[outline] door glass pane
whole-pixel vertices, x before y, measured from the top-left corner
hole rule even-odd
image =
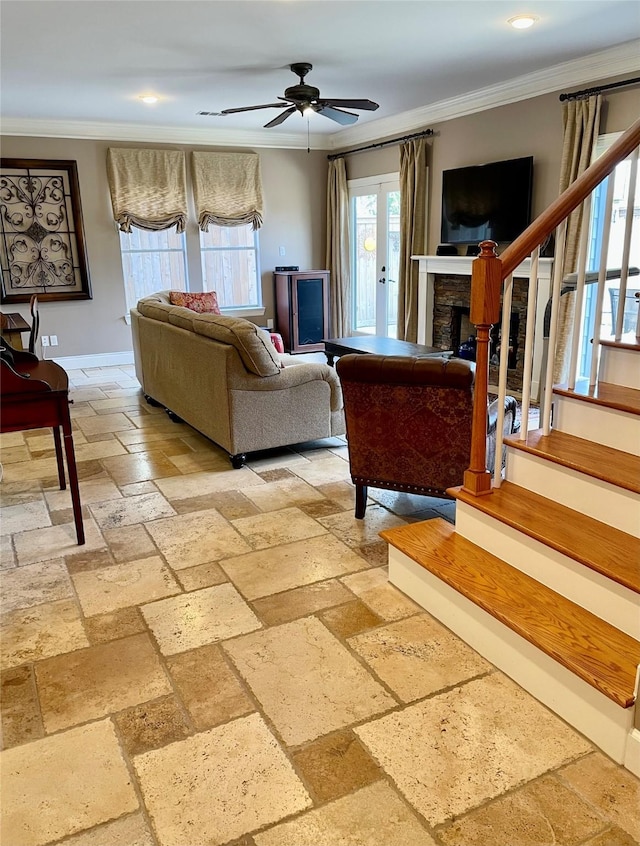
[[[352,201],[354,242],[353,247],[354,252],[353,319],[353,330],[358,333],[375,334],[377,262],[376,241],[377,211],[377,194],[371,194],[354,197]]]
[[[400,240],[400,191],[390,191],[387,195],[387,278],[386,290],[387,298],[387,337],[397,337],[398,282],[399,274]]]

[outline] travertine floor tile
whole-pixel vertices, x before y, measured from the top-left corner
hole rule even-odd
[[[179,470],[162,451],[149,451],[106,458],[103,463],[105,468],[117,485],[121,486],[151,479],[181,474]]]
[[[2,748],[9,748],[42,737],[44,733],[37,697],[35,682],[31,666],[22,666],[3,671],[0,675],[0,698],[2,737]]]
[[[72,587],[66,567],[62,560],[53,560],[14,569],[4,573],[0,578],[0,605],[3,614],[19,609],[67,598],[72,595]]]
[[[214,508],[227,520],[231,520],[259,513],[259,508],[240,491],[233,490],[229,491],[215,492],[186,499],[172,499],[172,504],[176,511],[181,514]]]
[[[252,715],[137,757],[134,762],[144,798],[163,846],[183,846],[208,843],[212,846],[218,846],[251,831],[302,810],[310,805],[308,794],[261,717]],[[166,802],[167,794],[172,796],[172,802]]]
[[[75,455],[77,463],[86,462],[92,460],[103,459],[112,456],[123,455],[127,452],[117,439],[111,437],[110,439],[90,442],[86,443],[80,443],[75,446]],[[96,436],[91,435],[87,435],[87,441],[91,438]],[[90,418],[93,419],[102,419],[100,418]]]
[[[337,846],[414,846],[435,846],[435,842],[426,831],[411,810],[386,782],[378,782],[322,807],[312,810],[290,822],[283,823],[265,832],[254,835],[256,846]],[[356,831],[357,840],[353,838]]]
[[[291,507],[279,511],[242,518],[232,521],[235,528],[243,535],[253,548],[260,549],[325,534],[326,530],[316,521],[306,515],[299,508]]]
[[[361,520],[356,519],[352,511],[327,516],[319,518],[319,522],[348,545],[352,547],[358,547],[379,540],[379,531],[403,525],[407,522],[392,514],[380,506],[375,505],[367,506],[365,519]]]
[[[40,662],[36,667],[36,675],[45,729],[50,733],[148,701],[171,692],[170,684],[147,634],[145,633],[94,646]]]
[[[321,802],[331,801],[354,791],[382,778],[383,773],[351,730],[324,736],[292,754],[294,763],[317,799]]]
[[[319,615],[322,620],[331,632],[342,638],[348,638],[361,632],[369,630],[382,624],[384,620],[376,614],[367,606],[359,600],[355,599],[343,605],[325,611]]]
[[[222,563],[222,567],[242,593],[250,600],[284,591],[318,581],[363,569],[366,565],[363,559],[330,534],[307,539],[226,559]]]
[[[181,590],[171,572],[158,555],[134,561],[120,563],[104,568],[76,573],[73,577],[73,582],[85,616],[109,613],[118,609],[149,602],[179,593]]]
[[[30,457],[30,452],[26,445],[7,448],[3,448],[0,454],[0,459],[3,464],[7,464],[27,461]]]
[[[490,841],[517,846],[539,846],[546,843],[556,846],[573,846],[584,841],[586,837],[601,831],[604,821],[593,809],[572,791],[565,788],[552,776],[547,776],[530,784],[515,792],[471,813],[439,832],[440,837],[446,846],[485,846]]]
[[[159,493],[152,493],[92,504],[90,507],[96,521],[101,528],[107,529],[152,521],[175,515],[175,511],[163,496]]]
[[[585,842],[583,846],[638,846],[638,842],[623,830],[617,827],[614,827]]]
[[[240,682],[228,665],[218,645],[209,645],[167,659],[167,664],[175,685],[197,729],[202,730],[247,714],[256,709]]]
[[[257,613],[269,627],[282,624],[325,608],[331,607],[352,600],[352,594],[338,581],[334,579],[298,588],[271,596],[255,600],[252,604]]]
[[[433,825],[439,824],[587,752],[590,744],[502,674],[495,673],[359,727],[354,730],[413,806]]]
[[[139,523],[129,526],[103,530],[103,536],[114,558],[118,561],[126,561],[140,559],[154,555],[158,551],[144,526]]]
[[[221,455],[218,451],[203,451],[193,451],[174,453],[168,457],[170,461],[174,466],[178,473],[189,474],[205,471],[213,471],[228,472],[230,467],[230,462],[228,456]]]
[[[216,561],[220,559],[248,552],[251,548],[246,541],[215,509],[177,516],[173,518],[158,520],[146,526],[156,545],[172,568],[180,570]]]
[[[109,432],[117,432],[136,428],[128,416],[123,413],[119,412],[117,413],[99,415],[88,417],[80,417],[75,424],[85,435]]]
[[[115,717],[125,748],[129,756],[137,755],[162,746],[188,736],[191,732],[184,714],[175,696],[168,696],[158,700],[141,704]]]
[[[141,610],[164,655],[171,655],[258,629],[262,624],[231,584],[223,584],[143,605]]]
[[[11,537],[7,536],[0,536],[0,570],[6,570],[14,568],[16,565],[16,558]]]
[[[12,463],[3,468],[3,489],[5,483],[21,483],[27,481],[38,481],[49,478],[58,479],[57,464],[55,457],[32,459],[28,461]],[[76,449],[76,460],[77,458],[77,447]]]
[[[292,463],[289,468],[298,476],[310,484],[315,486],[342,481],[346,479],[350,479],[349,463],[341,458],[331,455],[318,461],[308,461]]]
[[[83,506],[92,503],[115,499],[119,499],[123,496],[114,483],[108,478],[84,481],[79,485],[80,491],[80,498]],[[61,510],[71,507],[71,497],[69,489],[61,491],[47,491],[45,497],[48,505],[51,511]]]
[[[410,702],[459,683],[472,677],[492,670],[492,666],[458,638],[425,613],[350,638],[350,645],[403,702]]]
[[[71,574],[105,568],[113,565],[115,562],[110,550],[106,549],[92,550],[85,553],[79,552],[65,556],[67,571]],[[84,547],[77,547],[78,550]],[[49,563],[45,561],[45,565]]]
[[[0,533],[5,535],[37,529],[51,525],[51,520],[45,503],[41,499],[16,505],[2,507],[2,518],[0,522]]]
[[[104,549],[106,544],[95,521],[91,518],[83,521],[85,542],[82,546],[78,546],[75,524],[72,522],[30,531],[19,533],[14,536],[14,543],[19,566],[22,566],[74,554],[80,552],[87,553],[94,550]]]
[[[618,767],[601,753],[596,753],[586,757],[563,769],[560,773],[560,778],[588,802],[608,817],[635,839],[640,841],[640,781],[629,772]]]
[[[262,512],[274,511],[311,502],[323,501],[324,497],[315,488],[298,478],[293,477],[272,482],[264,485],[246,489],[245,494]]]
[[[342,583],[364,602],[376,613],[385,620],[392,621],[408,617],[423,609],[395,587],[388,582],[387,567],[369,569],[341,578]]]
[[[237,639],[223,646],[287,744],[297,745],[357,722],[395,706],[396,702],[328,631],[317,619],[309,617]]]
[[[106,614],[85,618],[84,625],[87,636],[91,644],[105,643],[145,631],[145,624],[138,608],[130,607]]]
[[[158,487],[168,500],[185,499],[230,490],[244,490],[248,487],[265,484],[258,475],[245,466],[237,470],[231,469],[214,472],[193,472],[185,476],[173,476],[165,479],[159,478],[155,481]]]
[[[40,846],[131,812],[137,809],[138,803],[111,721],[103,720],[5,751],[0,756],[3,789],[2,842],[14,846]]]
[[[176,570],[178,580],[183,587],[185,591],[191,591],[214,585],[221,584],[229,580],[228,578],[218,563],[213,562],[182,570]]]
[[[89,645],[75,601],[69,599],[23,609],[4,615],[0,631],[0,659],[2,667],[9,667],[75,650]]]
[[[152,836],[142,814],[138,812],[101,826],[90,831],[76,835],[61,842],[60,846],[155,846],[156,842]]]

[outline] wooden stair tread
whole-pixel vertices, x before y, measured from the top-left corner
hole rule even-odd
[[[600,382],[590,387],[587,380],[582,380],[576,384],[575,388],[571,390],[565,385],[556,385],[553,389],[554,394],[588,402],[638,415],[640,415],[640,390],[629,387],[604,382]]]
[[[452,490],[456,498],[476,508],[486,514],[571,558],[576,561],[635,592],[640,594],[640,539],[510,482],[504,480],[499,488],[494,488],[491,495],[477,497],[459,487]]]
[[[555,660],[623,708],[631,707],[634,702],[636,669],[640,661],[640,643],[634,639],[494,556],[456,533],[455,528],[439,517],[431,520],[386,530],[380,533],[383,539]]]
[[[528,432],[526,440],[521,440],[518,435],[512,435],[505,438],[505,443],[512,447],[530,453],[633,492],[640,493],[640,457],[553,429],[548,436],[544,436],[542,428]]]

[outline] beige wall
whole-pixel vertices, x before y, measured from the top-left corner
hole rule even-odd
[[[44,303],[41,309],[41,333],[59,335],[58,357],[131,350],[130,330],[123,318],[125,307],[118,235],[111,214],[105,162],[107,146],[137,146],[129,143],[37,138],[3,137],[1,154],[6,157],[66,159],[77,160],[93,300],[76,302]],[[445,169],[529,155],[534,155],[533,213],[538,214],[557,196],[562,132],[562,111],[557,92],[433,125],[436,134],[430,139],[429,252],[433,253],[440,240],[440,205],[442,173]],[[265,149],[260,151],[265,202],[265,223],[260,232],[261,266],[265,320],[274,316],[272,272],[276,265],[299,265],[301,269],[322,269],[325,259],[326,153]],[[602,132],[614,132],[626,129],[640,113],[640,93],[638,89],[620,89],[607,94],[603,111]],[[348,178],[356,178],[399,170],[399,148],[395,146],[346,157]],[[198,236],[193,222],[188,237],[195,240]],[[213,148],[170,145],[187,150]],[[10,308],[27,315],[27,307],[18,306]],[[285,247],[285,257],[279,256],[279,246]]]
[[[133,147],[138,146],[204,150],[213,148],[177,145],[147,144],[101,141],[3,136],[2,141],[2,157],[76,160],[78,169],[85,236],[93,300],[40,303],[41,335],[57,334],[59,343],[54,356],[59,357],[128,351],[132,349],[130,327],[124,322],[125,302],[118,233],[113,220],[106,174],[106,153],[109,146]],[[274,316],[272,269],[277,265],[299,265],[301,269],[321,269],[325,264],[326,154],[296,150],[260,149],[264,199],[264,224],[260,232],[260,257],[265,315],[263,320]],[[196,213],[192,211],[188,237],[197,244]],[[28,305],[4,305],[3,311],[18,311],[28,318]],[[285,247],[285,257],[279,255],[280,246]]]
[[[442,172],[447,169],[533,155],[534,161],[533,216],[537,216],[557,197],[562,141],[562,107],[558,94],[554,93],[440,123],[430,125],[436,134],[429,140],[429,226],[428,249],[432,255],[440,241]],[[636,89],[619,89],[606,95],[601,129],[603,133],[623,131],[640,115],[640,91]],[[399,171],[399,147],[393,146],[346,157],[348,179]]]

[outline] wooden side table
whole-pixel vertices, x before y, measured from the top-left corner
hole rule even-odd
[[[79,545],[85,544],[85,540],[69,405],[69,387],[67,372],[53,361],[40,360],[34,355],[24,351],[12,350],[14,359],[13,366],[3,359],[0,365],[1,370],[0,393],[0,433],[50,427],[53,431],[60,489],[66,488],[62,441],[66,458],[77,539]]]

